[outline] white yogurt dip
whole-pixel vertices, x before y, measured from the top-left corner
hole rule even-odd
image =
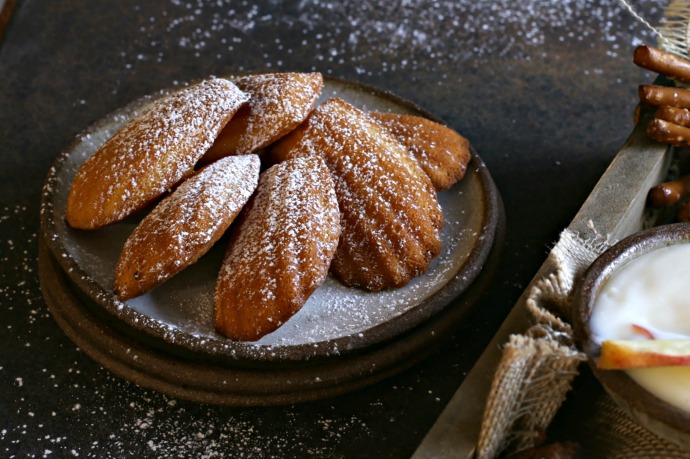
[[[690,339],[690,244],[677,244],[651,251],[629,262],[614,272],[601,288],[593,307],[590,323],[593,339],[599,343],[608,339],[648,339],[636,326],[648,330],[657,339]],[[636,382],[659,398],[690,413],[690,367],[660,367],[630,370],[626,371]]]

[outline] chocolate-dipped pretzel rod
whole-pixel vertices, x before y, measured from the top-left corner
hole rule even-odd
[[[640,45],[635,49],[633,62],[640,67],[650,70],[678,81],[684,83],[690,84],[690,61],[661,50],[644,45]]]

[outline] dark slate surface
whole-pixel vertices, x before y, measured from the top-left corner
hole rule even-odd
[[[629,133],[638,84],[653,77],[631,65],[634,45],[655,42],[652,34],[612,0],[593,3],[582,0],[534,2],[492,1],[420,2],[300,2],[100,1],[44,2],[20,1],[0,48],[0,368],[0,457],[409,457],[415,449],[541,263],[563,227],[568,224]],[[80,131],[109,112],[146,93],[205,75],[266,70],[315,70],[385,88],[422,106],[468,137],[488,165],[505,201],[508,230],[499,270],[488,292],[464,325],[425,362],[384,382],[337,398],[296,406],[242,409],[207,406],[171,399],[113,376],[77,350],[50,317],[38,287],[36,258],[40,192],[43,179],[55,155]],[[640,12],[653,23],[660,19],[662,1],[640,1]]]

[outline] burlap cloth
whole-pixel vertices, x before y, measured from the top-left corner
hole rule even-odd
[[[476,454],[477,459],[489,459],[530,449],[543,441],[549,425],[564,401],[574,379],[578,374],[578,367],[587,357],[575,347],[571,326],[563,319],[571,316],[572,296],[575,279],[582,275],[595,258],[611,245],[603,235],[585,239],[566,229],[549,255],[554,271],[536,282],[529,290],[526,305],[532,326],[522,335],[512,335],[504,347],[502,358],[494,376],[483,419]],[[587,421],[587,428],[593,433],[591,440],[600,443],[597,447],[588,449],[588,457],[633,458],[690,458],[690,454],[649,432],[629,417],[605,393],[597,399],[584,401],[592,404],[590,417]]]

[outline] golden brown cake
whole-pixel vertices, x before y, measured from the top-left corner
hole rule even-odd
[[[137,226],[126,242],[116,268],[114,287],[116,295],[123,300],[138,296],[156,287],[198,260],[225,232],[256,188],[259,176],[260,162],[255,154],[224,158],[202,169],[187,179],[171,194],[162,200]]]
[[[182,179],[193,172],[194,165],[211,145],[218,134],[248,97],[233,84],[225,79],[211,78],[176,92],[157,101],[149,108],[126,124],[85,161],[75,176],[68,198],[66,220],[74,228],[95,229],[120,220],[143,208],[162,195]]]
[[[443,215],[432,183],[403,145],[371,116],[340,99],[334,98],[323,103],[314,110],[303,124],[273,147],[270,152],[274,161],[307,156],[322,156],[333,176],[341,214],[342,235],[330,269],[345,285],[377,290],[403,286],[415,276],[427,271],[431,259],[439,254],[441,246],[440,233],[443,223]]]
[[[233,340],[254,341],[278,328],[301,308],[313,292],[324,280],[337,245],[340,232],[339,215],[332,179],[322,159],[316,156],[291,160],[271,167],[261,175],[256,192],[247,204],[236,225],[231,229],[229,246],[219,275],[215,296],[215,325],[220,333]]]
[[[464,176],[471,154],[468,140],[450,128],[422,117],[392,113],[370,112],[372,116],[384,126],[410,151],[421,167],[431,180],[437,191],[447,190]]]
[[[323,85],[323,79],[320,73],[284,73],[249,75],[235,80],[235,84],[250,96],[249,101],[227,125],[202,159],[204,164],[224,156],[257,152],[285,135],[301,123],[313,108],[321,92]]]

